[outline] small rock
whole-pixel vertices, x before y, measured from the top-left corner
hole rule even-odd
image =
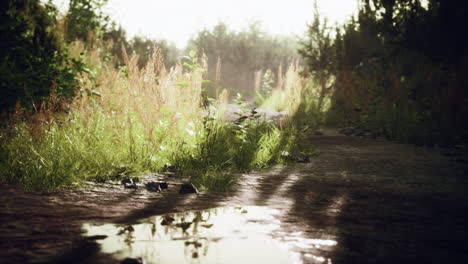
[[[139,187],[134,183],[132,184],[124,184],[124,188],[129,189],[136,189]]]
[[[310,155],[304,154],[305,153],[300,153],[300,154],[296,159],[297,162],[300,163],[310,163],[311,161]]]
[[[146,190],[150,191],[151,192],[158,192],[162,191],[162,189],[159,182],[150,182],[145,184]]]
[[[325,134],[321,131],[319,130],[317,130],[312,134],[314,135],[321,136]]]
[[[198,191],[196,187],[191,183],[186,183],[188,184],[182,184],[179,192],[181,194],[185,194],[198,193]]]
[[[130,177],[126,177],[120,182],[123,184],[133,184],[134,183],[132,179]]]
[[[350,136],[356,133],[356,129],[353,127],[347,127],[342,129],[338,132],[342,134],[343,134],[347,136]]]
[[[109,236],[105,235],[96,235],[92,236],[85,238],[88,240],[102,240],[107,238]]]
[[[168,183],[166,182],[159,182],[159,185],[162,190],[169,188],[168,187]]]
[[[172,224],[172,223],[175,219],[173,217],[167,216],[166,217],[165,216],[161,222],[161,225],[168,225]]]
[[[311,161],[310,155],[307,154],[302,152],[296,152],[290,153],[285,151],[281,153],[281,155],[284,159],[294,161],[300,163],[307,163],[311,162]]]
[[[176,167],[173,165],[169,163],[166,163],[163,167],[163,171],[166,172],[174,172],[172,173],[176,172]]]
[[[158,192],[168,188],[168,184],[167,182],[153,181],[145,184],[146,189],[151,192]]]
[[[174,226],[181,228],[184,233],[185,233],[187,229],[191,226],[192,222],[181,222],[183,223],[179,223]]]
[[[125,177],[121,182],[124,186],[124,188],[129,189],[136,189],[138,188],[136,184],[133,179],[129,177]]]
[[[140,257],[136,257],[138,258],[126,258],[120,263],[123,264],[142,264],[144,263],[142,258]]]

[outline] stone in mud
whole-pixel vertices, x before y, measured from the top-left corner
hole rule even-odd
[[[133,181],[130,177],[126,177],[120,182],[123,184],[132,184],[133,182]]]
[[[302,152],[293,152],[291,153],[284,151],[281,155],[284,159],[297,162],[300,163],[307,163],[311,162],[311,158],[310,155],[307,154]]]
[[[168,188],[168,184],[167,182],[157,181],[152,181],[145,184],[146,189],[151,192],[158,192]]]
[[[342,134],[343,134],[347,136],[350,136],[356,133],[356,129],[353,127],[347,127],[342,129],[338,132]]]
[[[90,241],[95,240],[102,240],[107,238],[109,236],[105,235],[94,235],[96,236],[92,236],[85,238],[88,240],[92,240]]]
[[[175,219],[173,217],[167,216],[166,217],[165,216],[161,222],[161,225],[168,225],[172,224],[172,223]]]
[[[162,191],[162,190],[161,186],[159,182],[148,182],[150,183],[146,183],[145,186],[146,190],[152,192],[158,192]]]
[[[296,161],[299,163],[310,163],[311,161],[310,155],[303,153],[298,153],[300,154],[296,157]]]
[[[124,186],[125,189],[136,189],[139,187],[134,183],[130,183],[132,184],[128,183],[125,183]]]
[[[168,183],[166,182],[158,182],[161,189],[163,190],[168,188]]]
[[[133,179],[129,177],[125,177],[121,182],[124,186],[124,188],[129,189],[137,189],[137,186],[134,180],[135,179]]]
[[[179,223],[174,226],[181,228],[184,233],[185,233],[187,229],[191,226],[192,222],[181,222],[183,223]]]
[[[120,263],[123,264],[142,264],[144,263],[142,258],[140,257],[136,257],[138,258],[126,258]]]
[[[182,184],[179,193],[181,194],[185,194],[198,193],[198,191],[196,187],[191,183],[185,183],[187,184]]]
[[[176,172],[176,167],[173,165],[169,163],[166,163],[163,167],[163,171],[166,172],[172,172],[172,173]]]
[[[313,132],[313,135],[321,136],[325,134],[320,130],[317,130]]]

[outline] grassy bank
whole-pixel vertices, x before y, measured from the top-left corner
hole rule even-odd
[[[79,76],[80,90],[73,100],[66,102],[53,95],[32,113],[18,108],[12,118],[9,126],[0,132],[0,181],[4,183],[19,183],[29,190],[43,190],[75,186],[85,181],[104,181],[122,175],[136,175],[148,172],[160,172],[170,167],[182,175],[189,176],[201,189],[224,190],[232,181],[229,172],[264,168],[281,161],[280,153],[291,149],[295,142],[294,130],[286,128],[281,129],[258,118],[247,109],[242,110],[236,123],[221,120],[223,105],[219,100],[212,100],[209,107],[204,99],[202,86],[205,67],[203,60],[199,61],[197,54],[192,53],[180,64],[170,70],[164,68],[161,58],[156,51],[144,69],[137,66],[137,57],[129,58],[123,53],[127,65],[118,69],[105,62],[103,49],[86,50],[78,43],[71,47],[72,55],[82,54],[87,65],[93,65],[86,73]]]

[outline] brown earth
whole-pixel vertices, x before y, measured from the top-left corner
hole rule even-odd
[[[293,164],[264,173],[251,173],[237,176],[238,180],[228,193],[205,193],[186,195],[178,194],[178,185],[171,184],[168,190],[158,193],[147,192],[143,187],[136,190],[125,189],[118,183],[90,184],[79,190],[63,190],[47,193],[25,193],[18,186],[4,185],[0,187],[0,263],[119,263],[112,256],[100,253],[98,243],[83,237],[82,223],[102,224],[107,223],[119,223],[132,224],[154,215],[227,206],[261,206],[279,210],[275,220],[280,220],[280,231],[272,235],[279,240],[288,243],[285,238],[292,235],[311,240],[335,241],[336,245],[308,247],[293,244],[290,249],[298,254],[301,263],[445,263],[453,260],[459,263],[468,263],[468,230],[466,226],[468,211],[468,167],[462,158],[444,157],[440,150],[420,148],[378,139],[340,136],[334,129],[326,129],[323,136],[311,136],[304,140],[304,144],[317,147],[321,153],[306,164]],[[178,180],[159,175],[146,175],[143,181],[158,179],[173,182]]]

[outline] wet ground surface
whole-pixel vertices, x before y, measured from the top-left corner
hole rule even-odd
[[[312,163],[294,164],[265,173],[252,173],[238,176],[238,180],[227,194],[205,193],[183,195],[178,193],[179,185],[170,184],[168,189],[158,193],[149,192],[143,188],[125,190],[120,183],[91,184],[81,190],[67,190],[48,193],[25,193],[16,186],[0,186],[0,263],[120,263],[124,258],[140,256],[148,263],[445,263],[449,262],[468,263],[468,229],[466,225],[468,214],[468,171],[462,157],[456,161],[437,150],[426,149],[382,140],[339,135],[335,130],[325,130],[325,135],[308,137],[303,144],[318,146],[320,154],[312,158]],[[147,175],[142,181],[158,179],[176,183],[176,179],[155,175]]]

